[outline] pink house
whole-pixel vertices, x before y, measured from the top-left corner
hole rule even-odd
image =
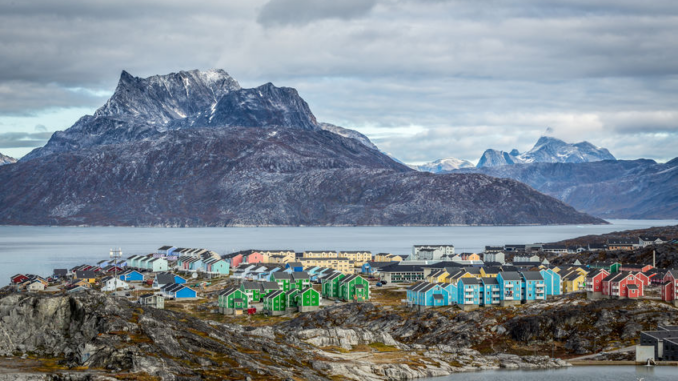
[[[663,301],[674,301],[678,299],[678,270],[668,270],[663,279],[664,282],[661,287],[661,296]]]
[[[235,253],[227,254],[221,257],[226,261],[229,262],[230,268],[235,268],[239,266],[243,261],[243,255],[240,251]]]
[[[243,255],[243,263],[251,264],[262,263],[264,259],[262,254],[258,252],[254,251],[251,252]]]

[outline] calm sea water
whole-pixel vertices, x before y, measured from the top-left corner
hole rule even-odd
[[[124,256],[154,252],[159,246],[166,245],[207,248],[222,254],[243,249],[340,250],[369,250],[374,253],[385,252],[400,254],[410,254],[414,244],[454,244],[457,252],[481,252],[485,245],[494,245],[551,242],[591,234],[602,234],[614,231],[672,225],[678,225],[678,220],[611,220],[612,225],[592,226],[510,226],[488,227],[280,227],[258,228],[138,228],[116,227],[38,227],[0,226],[0,284],[7,284],[11,275],[18,273],[32,273],[49,276],[54,268],[68,268],[85,263],[93,264],[107,258],[110,248],[121,247]]]
[[[425,379],[421,380],[436,381],[532,381],[540,381],[544,380],[555,381],[581,381],[585,380],[608,381],[636,381],[640,380],[647,381],[673,381],[678,380],[678,369],[674,366],[659,366],[655,367],[635,366],[580,366],[554,370],[522,371],[509,370],[503,371],[485,371],[474,373],[468,373],[456,374],[444,377]]]

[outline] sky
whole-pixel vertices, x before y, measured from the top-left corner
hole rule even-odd
[[[223,68],[245,88],[268,83],[296,88],[319,120],[365,133],[381,149],[408,163],[421,163],[447,157],[477,161],[486,148],[527,151],[548,128],[551,135],[572,143],[585,140],[610,150],[618,159],[650,158],[662,162],[678,156],[678,25],[678,2],[674,0],[502,0],[266,0],[189,2],[169,0],[136,1],[46,0],[19,1],[0,0],[0,153],[19,158],[47,141],[54,131],[68,129],[80,116],[91,114],[111,96],[122,70],[141,77],[193,69]]]

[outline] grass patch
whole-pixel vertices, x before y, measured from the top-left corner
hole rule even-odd
[[[371,348],[376,350],[380,352],[391,352],[400,351],[397,347],[378,342],[375,342],[368,345]]]

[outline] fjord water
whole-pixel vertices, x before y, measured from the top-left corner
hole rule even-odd
[[[494,245],[550,242],[592,234],[603,234],[608,232],[657,226],[678,225],[678,220],[610,220],[611,225],[511,226],[399,227],[262,227],[240,228],[143,228],[121,227],[50,227],[0,226],[0,284],[7,284],[11,275],[18,273],[32,273],[45,276],[52,274],[53,268],[69,268],[82,263],[93,264],[108,257],[110,249],[120,247],[124,256],[155,252],[161,245],[173,245],[179,247],[207,248],[221,254],[244,249],[337,250],[368,250],[374,253],[385,252],[400,254],[410,254],[414,244],[454,244],[457,252],[481,252],[485,245]]]
[[[674,366],[659,366],[655,367],[637,366],[581,366],[552,370],[520,371],[516,370],[485,371],[474,373],[461,373],[443,377],[425,379],[421,381],[540,381],[544,380],[557,381],[583,381],[587,380],[604,381],[635,381],[639,380],[648,381],[665,381],[678,379],[678,369]]]

